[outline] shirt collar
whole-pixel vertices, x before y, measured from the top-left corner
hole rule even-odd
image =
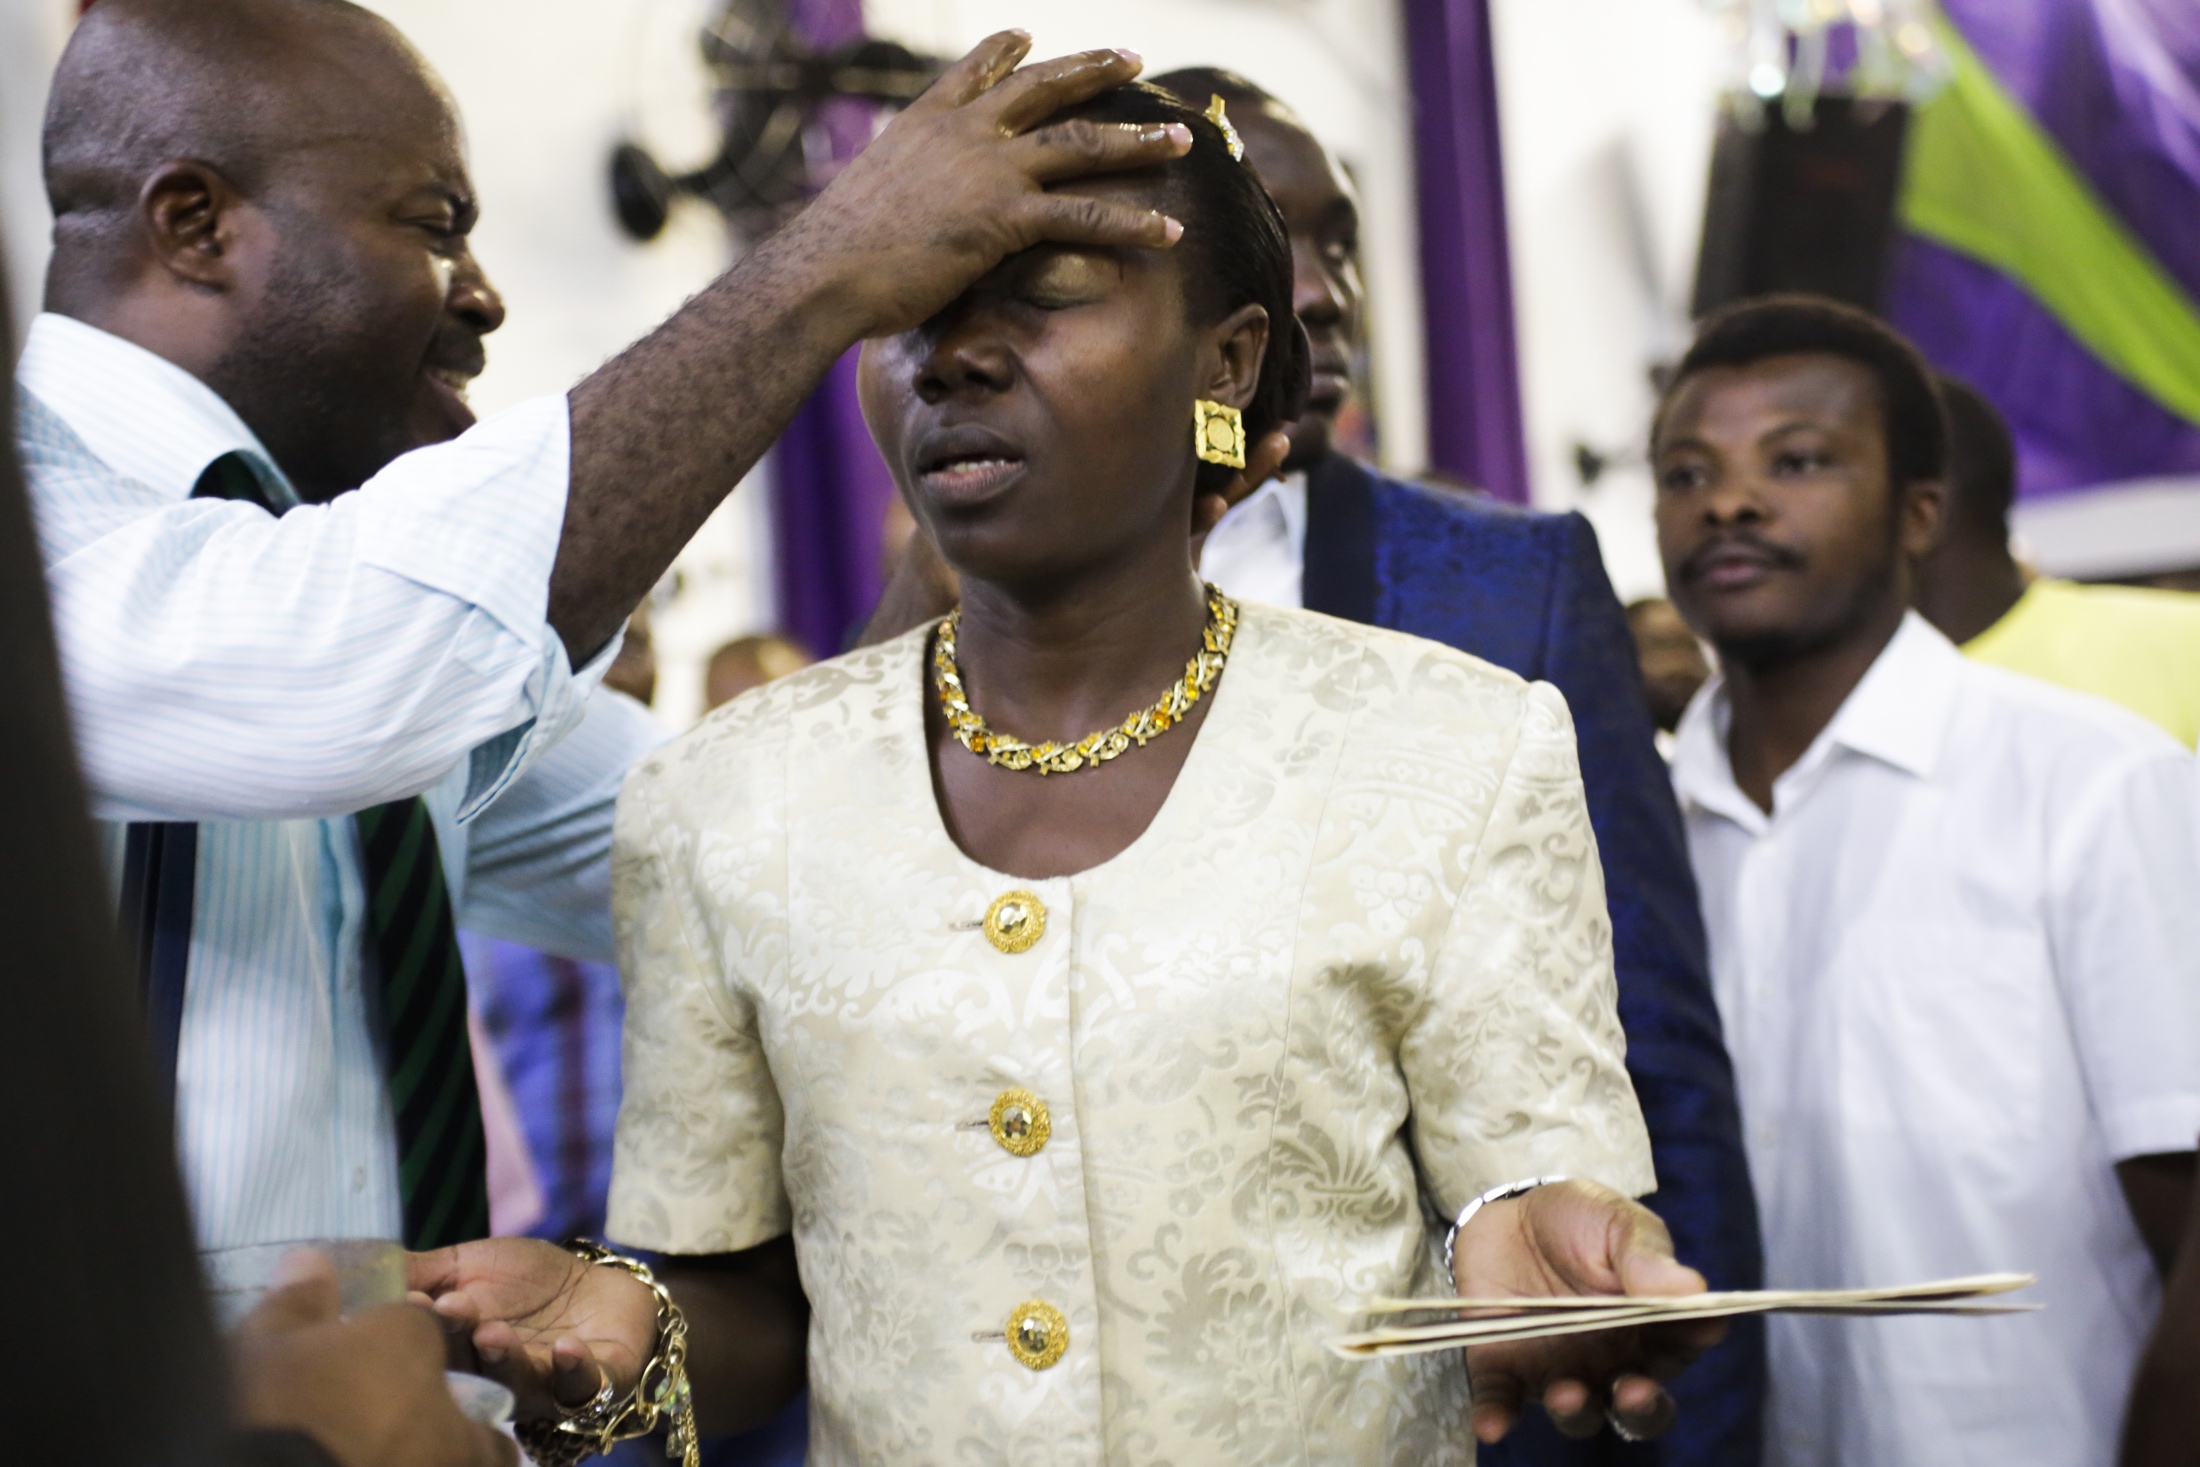
[[[1307,474],[1301,470],[1268,481],[1228,510],[1216,527],[1218,532],[1229,526],[1231,535],[1272,536],[1280,533],[1289,542],[1294,556],[1303,556],[1307,515]]]
[[[183,368],[133,343],[74,318],[44,312],[34,319],[17,372],[18,384],[55,412],[108,467],[164,496],[187,499],[207,466],[226,453],[242,453],[254,468],[273,507],[284,510],[298,503],[295,492],[255,435],[217,392]]]
[[[1775,810],[1802,796],[1837,753],[1845,751],[1880,761],[1920,779],[1930,779],[1938,767],[1955,709],[1963,657],[1953,643],[1912,610],[1813,745],[1774,785]],[[1727,748],[1731,713],[1723,677],[1714,677],[1692,701],[1677,731],[1673,769],[1679,798],[1761,833],[1769,819],[1735,784]]]

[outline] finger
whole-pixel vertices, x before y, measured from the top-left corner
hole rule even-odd
[[[1180,123],[1103,123],[1082,119],[1070,119],[1041,128],[1012,144],[1012,155],[1030,176],[1041,183],[1055,183],[1095,175],[1164,165],[1188,152],[1192,141],[1189,129]]]
[[[954,107],[964,106],[994,88],[1013,71],[1028,53],[1033,40],[1027,31],[1012,29],[992,34],[946,69],[910,110],[930,104]]]
[[[1279,430],[1265,435],[1248,453],[1246,467],[1223,491],[1228,503],[1233,506],[1249,496],[1262,485],[1279,474],[1290,451],[1291,441],[1287,433]]]
[[[1134,50],[1112,49],[1089,51],[1026,65],[989,92],[980,105],[1006,135],[1018,134],[1065,109],[1135,78],[1143,67],[1143,60]]]
[[[1494,1444],[1505,1436],[1516,1422],[1524,1400],[1522,1383],[1518,1375],[1509,1369],[1492,1367],[1483,1363],[1487,1357],[1471,1348],[1467,1354],[1473,1429],[1478,1439],[1486,1444]]]
[[[1168,248],[1179,240],[1184,227],[1168,215],[1112,201],[1071,194],[1036,194],[1025,203],[1025,233],[1032,242],[1045,241],[1071,245],[1113,248]]]
[[[1561,1380],[1552,1383],[1545,1390],[1543,1404],[1553,1423],[1561,1434],[1573,1439],[1586,1439],[1603,1430],[1604,1418],[1597,1396],[1579,1380]]]
[[[560,1339],[553,1348],[552,1394],[561,1406],[572,1408],[584,1405],[598,1395],[609,1376],[588,1347],[578,1340]]]
[[[1653,1381],[1641,1376],[1623,1376],[1613,1385],[1611,1414],[1632,1438],[1645,1439],[1659,1436],[1668,1431],[1677,1418],[1678,1408],[1671,1396]]]
[[[426,1252],[406,1252],[407,1289],[436,1297],[460,1287],[460,1256],[458,1247],[447,1247]]]
[[[278,1285],[270,1290],[237,1327],[238,1336],[253,1337],[286,1333],[338,1320],[341,1308],[340,1288],[334,1266],[320,1254],[304,1254],[310,1262],[298,1262],[299,1252],[286,1257],[276,1270]],[[291,1275],[288,1281],[281,1281],[286,1271]]]
[[[1203,549],[1204,538],[1218,524],[1232,506],[1231,501],[1222,493],[1203,493],[1196,497],[1193,511],[1192,530],[1193,537]],[[1198,553],[1195,549],[1194,564],[1198,564]]]
[[[1696,1270],[1678,1262],[1671,1254],[1669,1246],[1662,1252],[1645,1242],[1630,1242],[1617,1260],[1623,1292],[1632,1295],[1683,1295],[1705,1292],[1708,1286],[1704,1276]]]

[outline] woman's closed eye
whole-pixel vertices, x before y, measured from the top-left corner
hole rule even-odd
[[[1112,257],[1099,253],[1063,250],[1034,251],[1009,282],[1009,293],[1016,302],[1045,311],[1058,311],[1099,302],[1121,283],[1121,266]]]

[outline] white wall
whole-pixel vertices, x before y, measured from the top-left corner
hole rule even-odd
[[[562,391],[661,320],[720,271],[730,258],[728,237],[715,213],[685,204],[659,240],[639,246],[619,232],[610,210],[605,168],[612,145],[631,130],[673,169],[697,162],[714,146],[705,79],[696,44],[708,0],[364,0],[402,29],[444,77],[467,125],[472,173],[483,204],[475,251],[506,300],[509,321],[489,342],[489,365],[472,394],[484,414],[538,394]],[[654,616],[659,711],[678,727],[700,714],[703,661],[725,639],[772,625],[768,527],[762,476],[753,476],[691,542],[676,566],[678,590]]]
[[[1141,52],[1150,75],[1193,64],[1219,65],[1242,72],[1290,105],[1348,163],[1362,190],[1363,240],[1381,448],[1386,464],[1412,471],[1426,462],[1426,412],[1409,99],[1403,78],[1402,28],[1396,0],[1047,0],[865,0],[867,29],[936,55],[957,56],[991,32],[1016,26],[1033,33],[1033,56],[1057,55],[1090,48],[1126,46]]]
[[[1536,502],[1544,508],[1580,508],[1596,524],[1616,587],[1623,599],[1657,592],[1662,585],[1650,519],[1650,480],[1640,458],[1653,397],[1647,370],[1686,348],[1687,319],[1723,56],[1714,27],[1697,0],[1492,0],[1529,460]],[[1624,459],[1585,491],[1573,462],[1576,442]]]
[[[0,248],[8,264],[6,284],[14,338],[8,345],[11,362],[40,299],[45,262],[49,254],[51,221],[39,172],[38,137],[52,67],[65,40],[75,8],[71,0],[0,0],[0,220]]]

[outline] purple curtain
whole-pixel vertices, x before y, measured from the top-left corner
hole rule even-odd
[[[2187,0],[1944,0],[1944,11],[2004,87],[2021,102],[2113,212],[2195,300],[2200,295],[2200,68],[2200,15]],[[2015,280],[1931,241],[1907,236],[1900,242],[1890,281],[1888,314],[1939,367],[1970,381],[2008,417],[2021,451],[2021,497],[2030,500],[2066,495],[2097,485],[2156,476],[2200,474],[2200,430],[2103,365]]]
[[[771,499],[776,598],[781,629],[822,658],[839,654],[867,619],[882,587],[879,529],[895,488],[863,423],[856,395],[856,354],[853,350],[834,367],[789,426],[773,453]],[[811,47],[835,46],[862,33],[861,0],[794,0],[791,9],[795,24]],[[869,139],[872,110],[868,103],[829,103],[821,123],[835,161],[846,161]]]
[[[862,420],[856,394],[856,351],[852,350],[837,363],[787,429],[774,452],[771,481],[776,595],[782,629],[822,658],[839,654],[870,614],[882,589],[880,527],[895,488]]]
[[[1429,466],[1443,475],[1484,488],[1498,498],[1526,504],[1530,497],[1523,432],[1491,27],[1487,0],[1403,0],[1415,125],[1428,388]]]

